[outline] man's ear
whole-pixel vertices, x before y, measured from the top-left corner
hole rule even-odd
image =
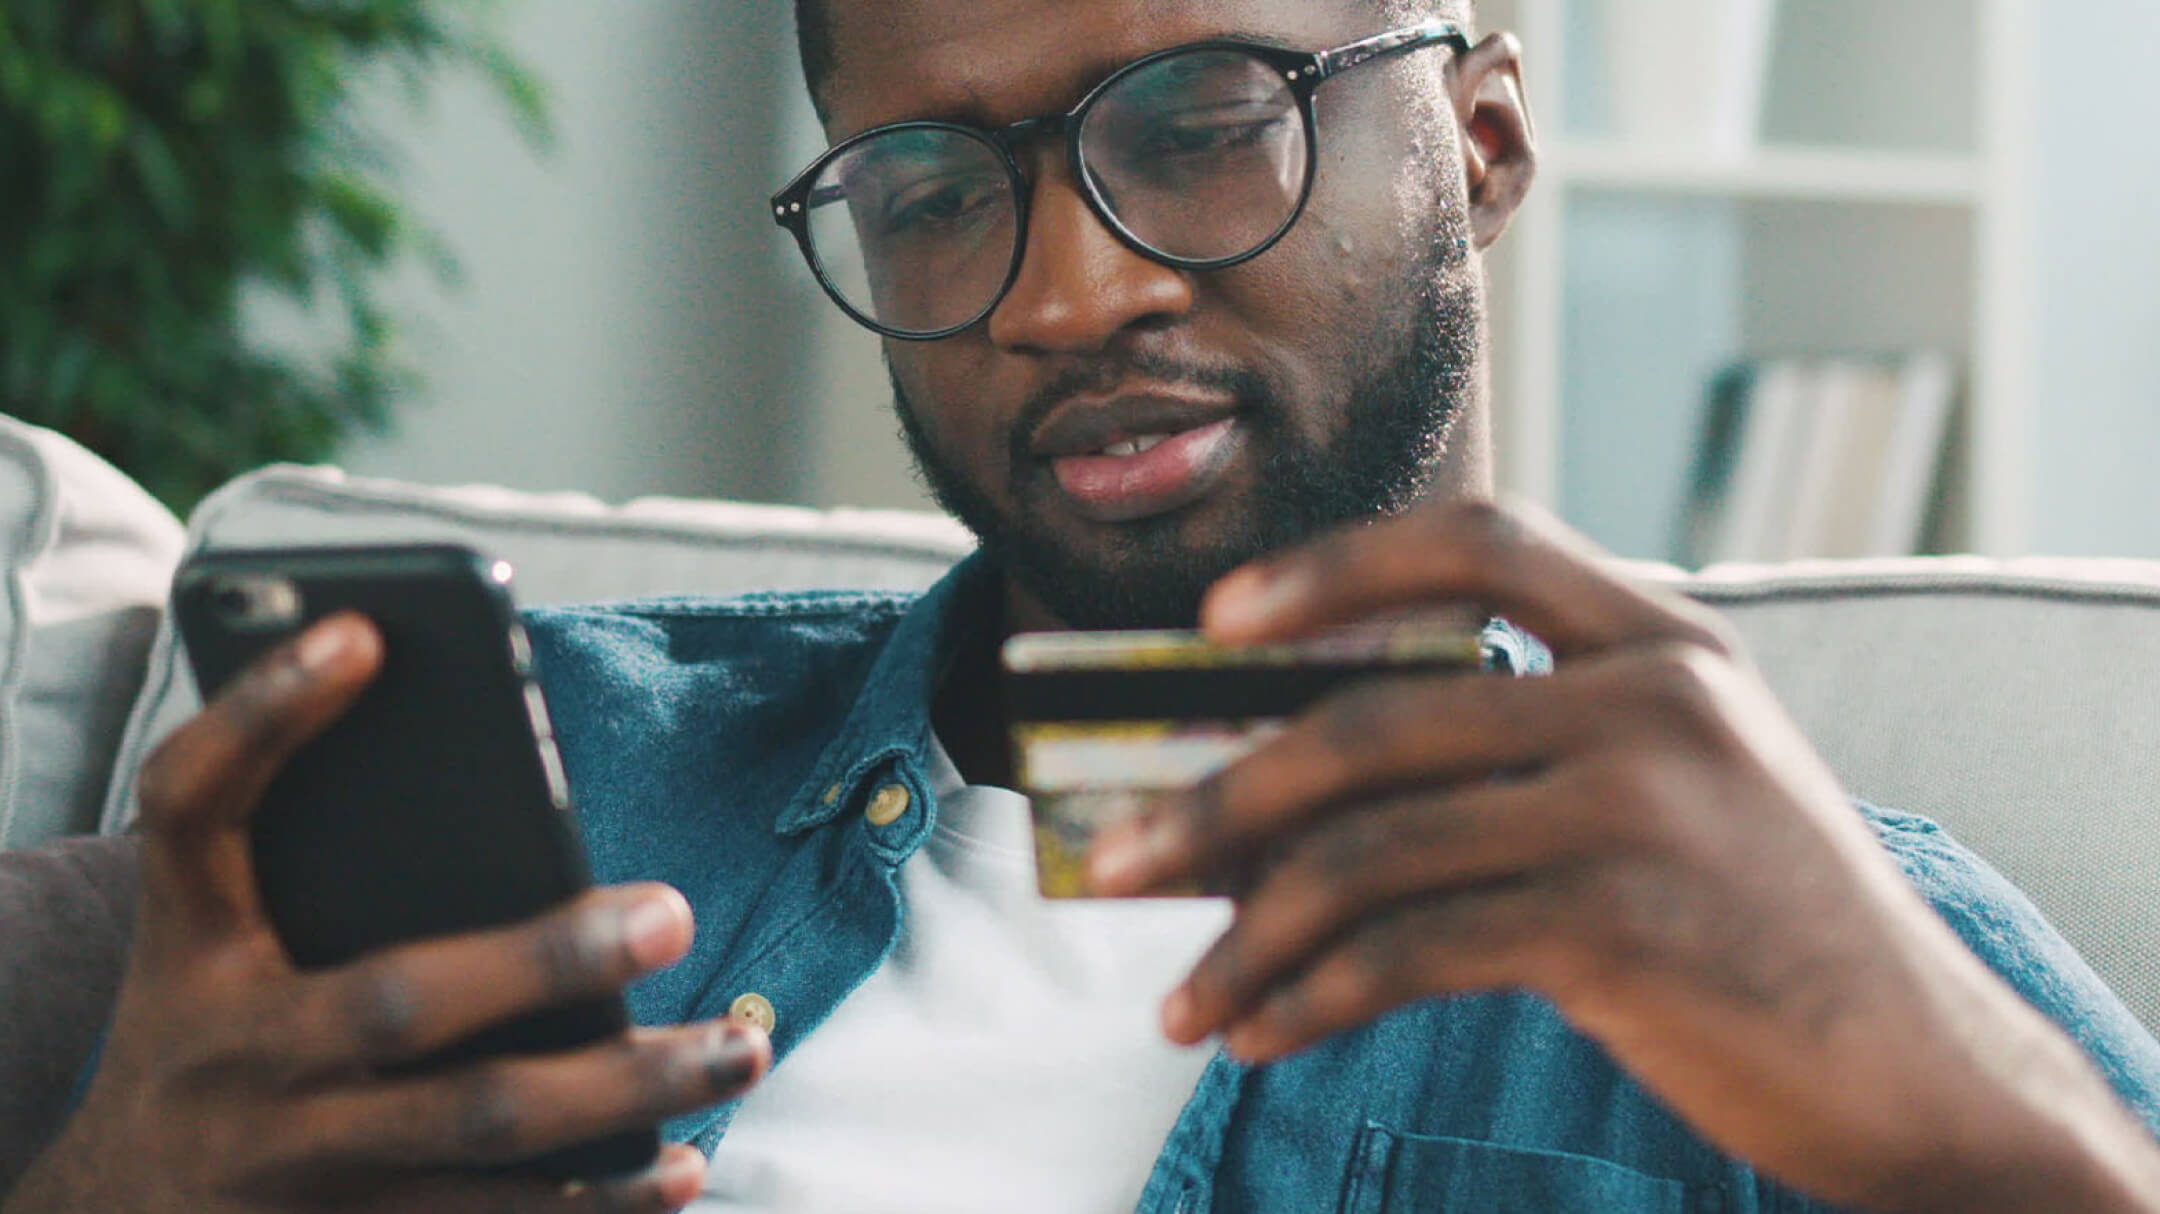
[[[1480,250],[1490,247],[1502,235],[1534,182],[1537,163],[1536,131],[1522,81],[1521,46],[1513,34],[1492,34],[1457,60],[1451,80],[1475,243]]]

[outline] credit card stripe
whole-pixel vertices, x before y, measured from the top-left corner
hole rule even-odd
[[[1009,710],[1016,721],[1128,721],[1144,719],[1243,719],[1292,716],[1348,683],[1361,678],[1469,672],[1475,668],[1451,661],[1442,663],[1268,668],[1096,670],[1012,674],[1006,681]]]

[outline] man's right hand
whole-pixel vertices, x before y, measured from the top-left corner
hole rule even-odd
[[[597,890],[529,924],[386,950],[340,968],[302,973],[292,966],[263,914],[251,867],[247,819],[286,757],[341,714],[380,669],[381,639],[362,618],[330,618],[250,670],[160,748],[142,770],[143,900],[130,962],[99,1069],[78,1112],[6,1202],[5,1214],[346,1210],[410,1213],[670,1210],[695,1198],[704,1164],[694,1147],[670,1146],[647,1173],[606,1183],[568,1185],[489,1171],[495,1166],[730,1099],[750,1087],[770,1062],[762,1033],[722,1022],[636,1032],[567,1054],[481,1061],[418,1076],[387,1071],[526,1011],[608,993],[683,956],[692,933],[688,905],[664,885]]]

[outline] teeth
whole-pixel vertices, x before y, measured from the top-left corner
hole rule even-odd
[[[1103,451],[1104,455],[1114,457],[1130,457],[1145,453],[1168,439],[1168,435],[1148,435],[1132,439],[1122,440],[1106,447]]]

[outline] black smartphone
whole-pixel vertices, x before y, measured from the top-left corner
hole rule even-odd
[[[526,637],[512,603],[509,565],[453,545],[215,551],[191,558],[176,576],[172,611],[196,679],[206,700],[261,654],[327,616],[350,609],[371,618],[386,643],[381,674],[342,718],[291,759],[267,790],[251,825],[254,866],[268,916],[290,956],[302,969],[335,966],[392,944],[513,924],[562,904],[590,886],[591,878]],[[555,1052],[613,1036],[628,1026],[620,996],[551,1008],[493,1027],[417,1065],[419,1070],[490,1055]],[[597,1139],[517,1166],[555,1179],[594,1179],[639,1171],[657,1158],[657,1129]]]

